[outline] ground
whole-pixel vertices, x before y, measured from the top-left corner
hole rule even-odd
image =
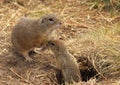
[[[97,48],[97,46],[95,42],[90,42],[88,38],[86,42],[82,42],[83,38],[80,38],[87,34],[88,33],[92,31],[96,31],[100,29],[100,27],[108,27],[108,28],[112,26],[114,27],[113,23],[116,23],[119,19],[120,17],[116,16],[111,16],[109,12],[101,11],[96,10],[98,9],[91,10],[90,7],[92,7],[88,4],[87,0],[33,0],[35,1],[29,0],[25,0],[27,1],[21,0],[10,0],[12,1],[6,0],[1,0],[0,3],[0,55],[0,85],[57,85],[58,83],[57,79],[56,78],[56,71],[49,66],[51,64],[55,65],[55,59],[53,55],[50,51],[50,50],[43,51],[39,54],[35,54],[31,55],[35,62],[30,64],[31,63],[26,62],[24,58],[17,54],[13,52],[12,47],[11,41],[10,39],[12,30],[15,25],[20,18],[24,16],[33,17],[39,17],[45,14],[55,13],[61,20],[63,24],[61,28],[57,30],[58,32],[59,40],[60,40],[65,43],[66,46],[71,53],[72,54],[79,60],[81,57],[85,56],[89,56],[89,53],[93,52],[97,49],[91,49],[90,45],[94,47],[93,43],[94,43]],[[102,76],[101,80],[92,79],[86,82],[81,82],[77,85],[120,85],[120,67],[120,63],[118,63],[116,68],[114,71],[116,72],[111,72],[112,76]],[[120,42],[118,42],[120,39],[120,34],[118,37],[118,34],[115,38],[117,46],[119,50],[119,46]],[[73,50],[76,49],[80,49],[77,47],[81,47],[81,49],[79,50]],[[76,40],[76,44],[72,42],[75,42]],[[119,62],[120,58],[119,57],[118,61]],[[102,42],[101,40],[99,43]],[[77,43],[79,41],[81,42]],[[112,45],[111,42],[110,45]],[[116,22],[111,22],[114,21]],[[114,38],[113,36],[112,39]],[[116,54],[117,55],[117,51]],[[119,54],[118,55],[120,57]]]

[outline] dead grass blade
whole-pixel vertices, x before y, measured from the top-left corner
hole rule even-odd
[[[10,71],[16,75],[18,77],[27,83],[31,83],[31,82],[21,76],[12,69],[14,68],[10,68]]]

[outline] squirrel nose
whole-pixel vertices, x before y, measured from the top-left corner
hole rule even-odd
[[[62,24],[60,21],[60,26]]]

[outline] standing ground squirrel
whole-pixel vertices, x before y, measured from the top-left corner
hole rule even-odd
[[[37,19],[33,19],[25,17],[21,18],[17,24],[15,26],[12,32],[11,40],[13,45],[16,49],[18,53],[22,54],[22,56],[24,56],[27,61],[31,62],[33,61],[32,58],[30,58],[28,53],[36,47],[38,47],[42,44],[44,44],[44,43],[52,38],[52,35],[56,28],[59,28],[61,25],[61,21],[54,15],[53,14],[49,14],[49,15],[42,16],[41,18]]]
[[[79,82],[81,79],[81,77],[79,69],[77,62],[77,61],[73,55],[71,55],[65,47],[63,43],[57,40],[50,40],[52,41],[48,41],[48,45],[54,54],[56,58],[56,61],[57,67],[60,71],[61,70],[62,73],[65,81],[66,83],[70,83]]]

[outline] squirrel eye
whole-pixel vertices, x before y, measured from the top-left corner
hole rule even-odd
[[[55,46],[55,44],[53,43],[50,44],[53,46]]]
[[[51,18],[49,18],[49,21],[55,21]]]

